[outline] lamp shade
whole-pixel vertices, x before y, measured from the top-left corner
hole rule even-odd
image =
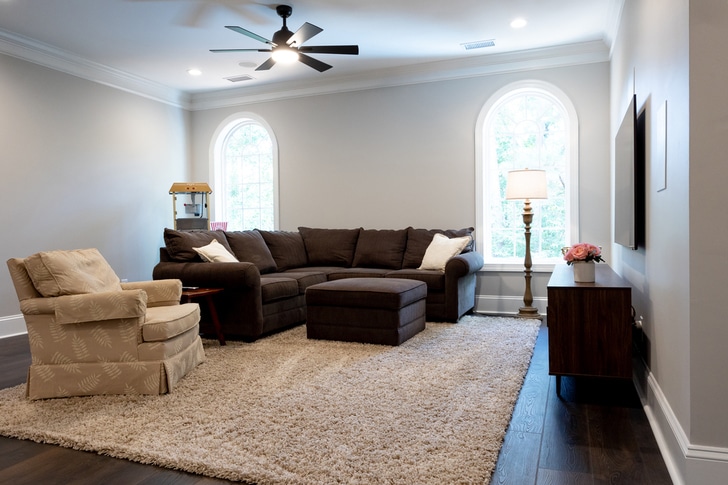
[[[543,170],[534,170],[524,169],[522,170],[514,170],[508,172],[506,192],[506,200],[523,199],[547,199],[547,185],[546,172]]]

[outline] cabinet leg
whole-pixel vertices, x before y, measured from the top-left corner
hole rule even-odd
[[[559,375],[556,376],[556,393],[558,397],[561,397],[561,376]]]

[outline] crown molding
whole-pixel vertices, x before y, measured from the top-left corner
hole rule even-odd
[[[432,62],[372,71],[362,74],[335,77],[330,79],[324,84],[317,82],[288,82],[190,94],[190,109],[194,111],[237,106],[255,103],[325,94],[329,94],[457,79],[531,70],[609,61],[609,49],[603,41],[592,41],[582,43],[505,53],[468,57],[462,59]]]
[[[193,93],[184,92],[114,68],[90,61],[52,46],[0,29],[0,53],[21,59],[85,79],[180,108],[193,111],[237,106],[268,101],[432,82],[531,70],[609,61],[609,46],[603,41],[595,41],[504,53],[465,57],[460,59],[422,63],[329,78],[325,83],[318,81],[277,83],[239,88]]]
[[[189,109],[189,94],[171,88],[138,76],[97,63],[88,60],[52,46],[0,29],[0,53],[43,66],[134,94],[177,107]]]

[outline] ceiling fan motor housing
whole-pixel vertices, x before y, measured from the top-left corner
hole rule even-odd
[[[292,7],[288,5],[279,5],[276,7],[276,11],[279,16],[285,20],[287,18],[291,16],[292,12]]]

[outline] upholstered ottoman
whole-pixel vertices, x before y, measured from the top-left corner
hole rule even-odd
[[[306,291],[307,321],[307,334],[308,338],[390,345],[398,345],[404,342],[425,328],[425,302],[427,294],[427,288],[424,282],[404,279],[386,278],[350,278],[330,281],[310,286]]]

